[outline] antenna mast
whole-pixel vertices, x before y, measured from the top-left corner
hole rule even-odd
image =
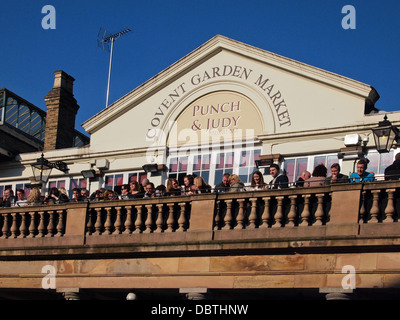
[[[98,44],[102,49],[107,51],[110,52],[109,72],[108,75],[107,91],[106,98],[106,109],[108,106],[110,87],[111,75],[112,63],[113,53],[114,41],[118,39],[123,35],[126,34],[132,30],[130,29],[126,29],[114,34],[110,34],[106,31],[101,28],[100,29],[98,36]],[[111,42],[111,50],[109,45]]]

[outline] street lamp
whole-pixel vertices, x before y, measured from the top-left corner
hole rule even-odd
[[[386,114],[383,121],[380,121],[378,127],[372,128],[373,133],[375,142],[376,148],[379,153],[388,153],[392,147],[393,143],[397,138],[399,131],[397,127],[393,126],[389,120],[387,120]]]
[[[44,158],[43,152],[40,158],[37,159],[36,162],[31,164],[32,169],[33,173],[35,179],[39,184],[44,185],[46,184],[49,178],[51,172],[53,168],[55,168],[65,173],[68,171],[67,164],[61,161],[51,162]]]

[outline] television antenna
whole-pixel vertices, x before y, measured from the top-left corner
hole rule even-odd
[[[101,28],[99,29],[97,42],[99,47],[108,52],[110,52],[110,59],[109,66],[108,81],[107,85],[106,104],[106,109],[108,106],[110,87],[111,73],[112,63],[113,53],[114,41],[118,39],[123,35],[126,34],[132,30],[130,29],[125,29],[119,32],[114,34],[110,34],[106,29]]]

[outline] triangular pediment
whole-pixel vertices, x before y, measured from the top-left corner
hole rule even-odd
[[[138,146],[146,147],[146,143],[141,144],[139,140],[145,140],[156,135],[156,131],[164,131],[171,127],[170,122],[176,120],[195,101],[215,92],[230,92],[245,96],[259,109],[257,115],[261,120],[263,134],[304,131],[304,118],[312,116],[313,121],[308,124],[311,131],[332,126],[343,126],[343,119],[336,124],[332,116],[345,109],[348,114],[347,119],[349,125],[353,125],[364,115],[365,105],[372,93],[377,93],[371,86],[255,47],[218,35],[204,44],[88,120],[82,125],[87,132],[91,134],[92,145],[112,143],[105,138],[107,131],[121,129],[134,134],[138,141]],[[231,120],[223,122],[221,117],[220,123],[238,123]],[[128,148],[121,142],[120,149]],[[227,101],[214,102],[221,105]]]

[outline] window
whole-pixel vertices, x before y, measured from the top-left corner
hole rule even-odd
[[[284,169],[289,180],[289,182],[295,182],[301,174],[304,171],[308,169],[308,158],[294,158],[296,159],[285,160]]]
[[[72,198],[73,189],[75,188],[86,189],[87,187],[87,179],[81,178],[78,178],[74,179],[70,179],[70,185],[69,192],[69,196]]]
[[[105,178],[105,188],[108,189],[114,190],[115,187],[120,186],[123,184],[123,174],[117,174],[113,175],[106,175]]]
[[[145,179],[147,178],[147,173],[145,172],[135,172],[133,173],[129,173],[128,178],[128,183],[132,181],[138,181],[140,183]]]
[[[384,174],[384,170],[390,165],[393,163],[394,159],[394,151],[392,150],[388,153],[381,153],[381,154],[377,152],[369,152],[367,157],[369,161],[369,163],[367,167],[367,172],[372,172],[376,175]]]
[[[168,170],[169,168],[168,178],[176,178],[180,184],[183,184],[183,177],[188,174],[192,174],[203,177],[206,182],[211,185],[215,185],[221,182],[224,173],[234,174],[238,174],[244,183],[250,183],[252,173],[256,170],[255,161],[259,159],[261,153],[261,149],[246,149],[238,148],[238,150],[234,150],[230,149],[222,152],[210,153],[203,153],[197,154],[193,152],[193,154],[182,156],[173,155],[168,158]]]

